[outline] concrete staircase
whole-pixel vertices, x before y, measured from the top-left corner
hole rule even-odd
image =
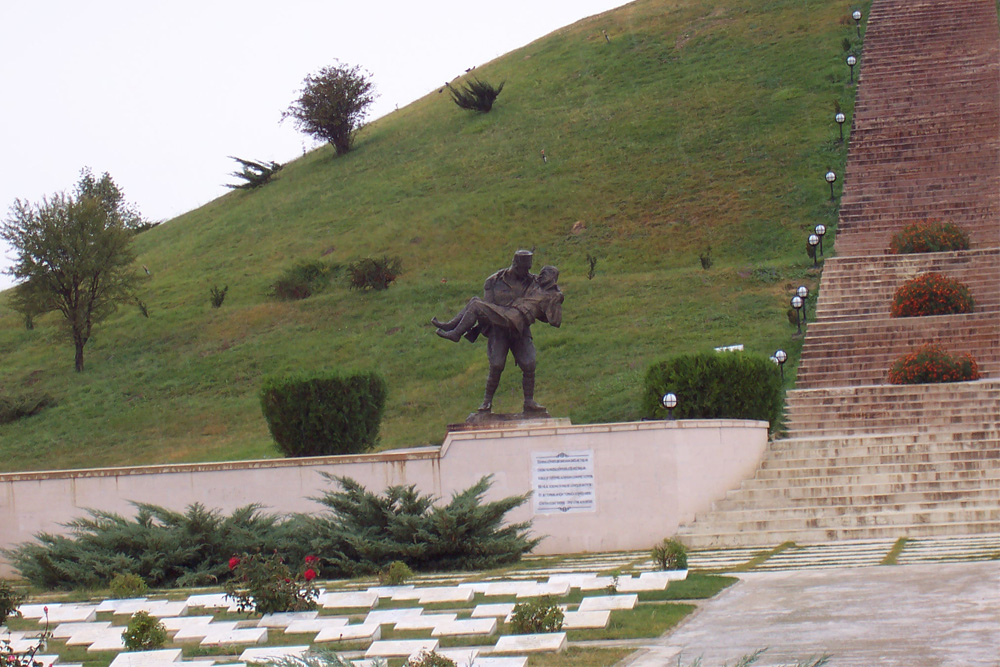
[[[835,540],[1000,533],[1000,40],[996,4],[988,0],[875,0],[868,22],[835,247],[838,255],[825,261],[818,303],[810,321],[798,371],[797,388],[786,397],[786,438],[772,442],[755,476],[680,531],[681,538],[691,547],[774,545],[788,540],[805,543]],[[967,283],[977,304],[974,314],[892,319],[888,312],[895,289],[910,278],[933,270]],[[969,352],[976,358],[984,379],[968,383],[898,386],[886,384],[889,366],[898,356],[925,342],[939,342],[952,352]],[[957,223],[969,233],[973,248],[968,251],[901,256],[886,253],[891,235],[910,222],[929,219]]]

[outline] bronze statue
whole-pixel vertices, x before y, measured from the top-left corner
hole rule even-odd
[[[441,322],[436,318],[431,319],[438,335],[456,342],[464,335],[472,343],[481,334],[488,338],[487,352],[490,366],[484,399],[479,412],[491,412],[493,399],[509,352],[513,353],[515,362],[522,370],[523,408],[525,413],[544,413],[546,409],[534,401],[535,351],[529,325],[538,320],[556,327],[561,325],[563,295],[557,285],[558,269],[546,265],[538,275],[530,273],[533,255],[528,250],[520,250],[515,253],[511,266],[493,273],[484,283],[484,298],[473,297],[457,316],[447,322]]]

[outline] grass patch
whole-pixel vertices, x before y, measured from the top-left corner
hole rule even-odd
[[[910,539],[906,537],[901,537],[896,541],[891,549],[879,563],[881,565],[897,565],[899,557],[902,553]]]
[[[764,550],[755,554],[749,561],[729,570],[736,572],[746,572],[752,570],[765,562],[772,557],[786,550],[797,547],[793,541],[787,541],[770,550]]]
[[[634,609],[630,610],[612,611],[608,627],[600,629],[571,630],[567,632],[568,641],[627,639],[657,637],[675,626],[696,609],[696,605],[667,603],[663,604],[639,605]]]
[[[697,573],[689,573],[687,579],[680,581],[672,581],[665,591],[646,591],[638,593],[640,602],[686,600],[701,600],[713,597],[726,588],[738,582],[738,578],[711,574]]]
[[[587,648],[569,647],[565,652],[554,654],[538,654],[530,656],[528,662],[528,667],[609,667],[615,664],[633,652],[633,649],[598,648]]]

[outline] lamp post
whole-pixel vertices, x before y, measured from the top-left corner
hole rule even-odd
[[[852,18],[856,21],[857,35],[860,40],[861,37],[860,26],[860,22],[862,18],[862,11],[856,10],[852,14]]]
[[[857,63],[857,58],[853,55],[849,55],[846,60],[846,62],[850,69],[850,85],[853,86],[853,71],[854,67]]]
[[[830,189],[830,202],[834,201],[834,183],[837,179],[837,175],[832,170],[828,170],[828,171],[825,175],[825,180],[829,183]]]
[[[772,358],[779,366],[781,373],[782,381],[784,381],[783,366],[787,359],[787,355],[785,351],[779,348],[774,354]]]
[[[807,322],[807,299],[809,292],[808,288],[804,285],[800,285],[796,291],[796,295],[800,297],[803,301],[802,306],[803,321]]]
[[[840,141],[842,144],[844,140],[843,129],[843,125],[846,120],[845,114],[838,112],[835,116],[835,122],[838,124],[840,133]]]
[[[668,410],[668,419],[674,420],[673,411],[677,404],[677,397],[673,392],[669,392],[664,394],[661,400],[662,406]]]
[[[801,322],[801,317],[800,312],[803,305],[803,299],[797,295],[792,297],[790,302],[792,307],[796,312],[796,317],[797,331],[796,335],[800,336],[802,335]]]
[[[825,236],[826,230],[825,225],[821,224],[817,224],[814,229],[814,233],[819,239],[819,243],[818,247],[820,255],[823,255],[823,237]]]
[[[811,234],[808,238],[808,243],[812,250],[812,254],[814,261],[814,267],[818,266],[817,247],[820,241],[819,236],[815,234]]]

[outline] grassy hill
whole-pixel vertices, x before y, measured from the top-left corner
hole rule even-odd
[[[546,263],[559,266],[565,299],[563,328],[534,326],[539,363],[536,397],[554,414],[579,423],[636,419],[641,378],[650,363],[669,356],[737,342],[765,355],[784,347],[793,372],[799,348],[785,314],[792,287],[819,283],[803,248],[809,229],[837,221],[822,174],[845,161],[832,118],[835,100],[849,110],[852,102],[841,42],[854,34],[850,2],[825,0],[643,0],[572,25],[476,69],[478,78],[507,83],[492,112],[481,116],[460,110],[438,90],[367,127],[350,154],[336,159],[331,148],[318,149],[288,165],[274,182],[257,191],[235,191],[137,237],[138,260],[152,272],[140,290],[150,318],[129,305],[98,327],[86,351],[87,371],[72,372],[72,351],[52,314],[28,332],[0,298],[0,389],[11,392],[30,387],[54,394],[60,405],[0,429],[0,471],[276,457],[256,396],[263,375],[297,369],[377,369],[391,389],[380,445],[385,449],[441,442],[448,422],[462,421],[480,402],[487,368],[484,342],[452,344],[435,336],[429,318],[452,316],[519,247],[536,248],[536,270]],[[341,278],[325,291],[301,302],[281,302],[267,296],[272,281],[296,261],[317,259],[343,265],[363,256],[399,255],[405,272],[391,289],[373,294],[348,290]],[[511,360],[496,398],[496,411],[519,410],[520,377]],[[222,308],[209,307],[211,286],[230,286]],[[698,257],[710,245],[714,266],[703,271]],[[587,254],[598,257],[595,277],[588,280]]]

